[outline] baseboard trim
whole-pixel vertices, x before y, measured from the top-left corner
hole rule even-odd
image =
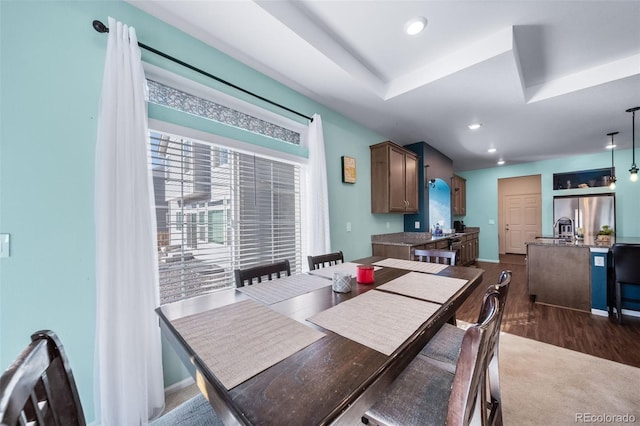
[[[609,315],[607,310],[595,309],[592,308],[591,311],[592,314],[595,315],[599,316],[608,317]]]
[[[628,316],[636,317],[640,317],[640,311],[625,309],[623,307],[622,312],[622,314]]]
[[[500,263],[500,260],[492,259],[477,259],[477,261],[491,263]]]
[[[165,388],[165,394],[167,394],[175,392],[187,387],[190,386],[195,383],[195,381],[192,377],[188,377],[184,379],[169,386]]]

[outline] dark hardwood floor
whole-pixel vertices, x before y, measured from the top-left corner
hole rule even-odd
[[[457,312],[457,318],[463,321],[476,322],[479,311],[482,297],[488,285],[496,283],[501,271],[507,269],[512,270],[513,276],[502,324],[502,331],[531,339],[637,367],[640,367],[640,318],[625,316],[623,325],[618,325],[614,317],[609,318],[578,311],[534,303],[529,297],[526,285],[524,255],[501,255],[501,263],[476,262],[476,266],[485,270],[483,282]]]

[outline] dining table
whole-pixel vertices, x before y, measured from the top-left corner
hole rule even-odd
[[[452,266],[377,257],[366,257],[330,267],[239,288],[230,288],[163,305],[156,309],[162,334],[172,347],[224,424],[263,425],[291,425],[358,424],[363,413],[368,410],[444,324],[455,320],[455,311],[482,282],[483,270],[475,267]],[[333,272],[351,273],[352,290],[344,293],[332,291]],[[374,265],[374,283],[358,284],[356,278],[357,265]]]

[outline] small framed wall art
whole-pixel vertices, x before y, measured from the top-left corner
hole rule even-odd
[[[354,184],[356,181],[356,159],[352,157],[346,156],[342,156],[342,182],[347,183]]]

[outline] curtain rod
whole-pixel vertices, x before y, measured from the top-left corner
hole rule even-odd
[[[261,100],[275,106],[307,119],[313,122],[313,118],[294,110],[273,101],[236,85],[187,63],[183,61],[142,43],[138,42],[139,47],[144,49],[196,72],[206,76],[228,86]],[[109,28],[100,21],[95,19],[92,24],[94,29],[100,33],[109,33]]]

